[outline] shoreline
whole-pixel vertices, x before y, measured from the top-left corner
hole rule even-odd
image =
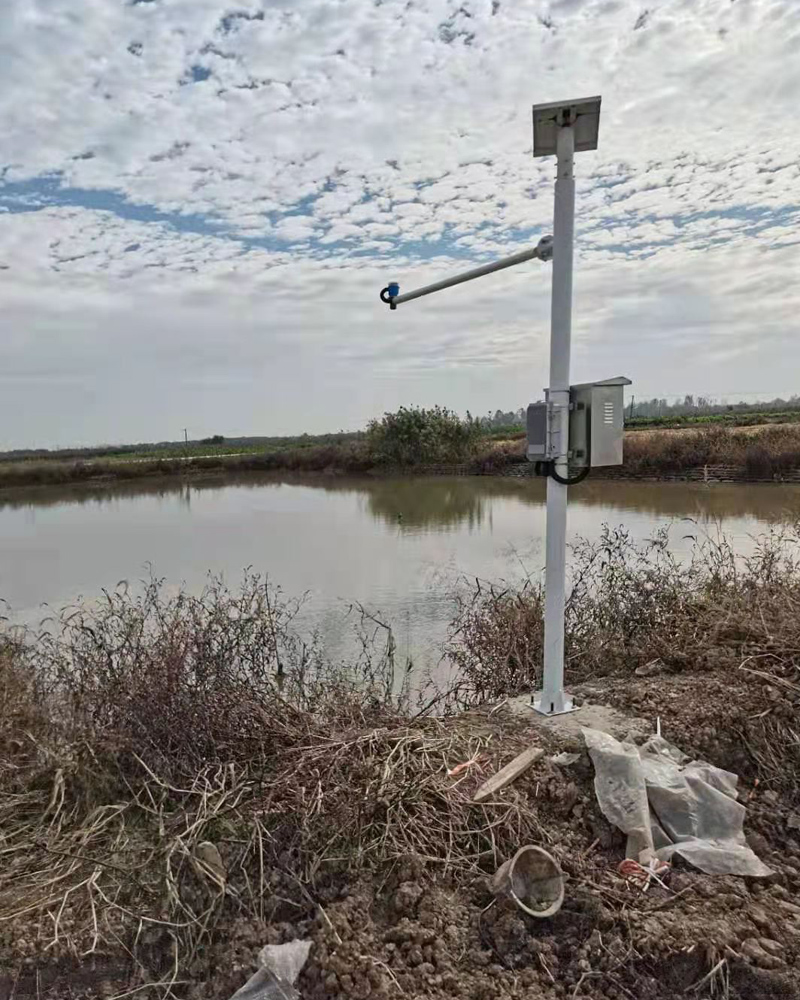
[[[526,461],[524,437],[515,434],[509,437],[481,437],[469,443],[441,441],[436,449],[426,448],[423,439],[401,451],[367,440],[319,444],[258,452],[129,460],[121,459],[74,460],[36,459],[0,462],[0,491],[25,487],[89,483],[95,487],[105,482],[127,482],[164,476],[186,481],[199,475],[266,473],[303,474],[329,477],[360,476],[380,478],[405,476],[493,476],[523,478],[534,476],[534,466]],[[800,483],[800,424],[767,425],[737,429],[718,427],[676,431],[631,431],[626,434],[623,466],[592,470],[591,477],[597,480],[770,483]]]
[[[159,462],[144,469],[140,465],[134,473],[117,472],[56,478],[42,482],[37,475],[21,477],[10,483],[3,482],[4,476],[0,470],[0,497],[30,491],[37,493],[51,489],[68,487],[100,489],[145,482],[149,484],[163,481],[191,483],[195,481],[224,480],[231,477],[255,478],[266,474],[291,476],[296,475],[322,482],[334,479],[363,478],[369,479],[406,478],[459,477],[482,479],[536,479],[532,464],[514,463],[484,471],[475,468],[473,463],[462,463],[410,466],[376,466],[356,471],[333,466],[321,469],[300,469],[277,465],[261,468],[234,462],[217,462],[211,467],[189,460],[176,467],[164,468],[165,463]],[[687,468],[681,472],[661,473],[648,470],[601,469],[592,471],[588,479],[594,482],[704,483],[710,486],[720,484],[763,485],[800,485],[800,469],[777,475],[754,476],[741,467],[722,465],[706,465]]]

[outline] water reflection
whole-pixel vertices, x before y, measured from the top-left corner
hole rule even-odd
[[[388,524],[396,524],[402,532],[431,528],[440,530],[462,525],[472,530],[480,527],[491,514],[490,494],[472,487],[470,479],[464,477],[440,479],[388,479],[371,483],[364,490],[366,509],[371,516]]]
[[[280,489],[285,486],[309,488],[326,493],[358,496],[363,510],[373,518],[404,533],[428,529],[439,530],[462,526],[470,530],[491,526],[493,500],[511,500],[524,505],[541,506],[545,503],[545,485],[542,480],[495,477],[311,477],[248,473],[240,475],[199,477],[188,480],[169,478],[108,484],[52,486],[0,491],[0,510],[36,509],[68,505],[111,507],[139,498],[149,497],[175,502],[189,512],[193,495],[207,495],[233,487],[245,490]],[[800,486],[792,484],[724,484],[635,482],[594,479],[570,489],[570,502],[578,507],[602,507],[656,516],[665,520],[690,517],[718,520],[747,517],[770,523],[800,517]]]
[[[570,503],[583,508],[613,508],[619,515],[627,511],[651,515],[666,520],[697,517],[706,520],[723,521],[729,518],[752,517],[765,522],[776,522],[800,516],[800,486],[753,484],[644,483],[594,480],[573,488],[570,493]],[[355,489],[366,496],[368,511],[375,517],[408,530],[430,527],[441,528],[466,523],[470,528],[481,526],[485,520],[491,521],[492,500],[510,499],[525,505],[540,507],[546,503],[546,487],[544,481],[533,479],[463,477],[459,478],[388,480],[382,482],[334,483],[324,488],[338,491]]]
[[[0,493],[0,595],[21,620],[37,621],[45,601],[56,608],[82,594],[91,600],[124,578],[134,584],[151,570],[174,585],[200,591],[209,573],[222,573],[234,587],[245,566],[267,575],[290,595],[311,595],[303,613],[303,628],[319,631],[331,656],[346,656],[352,637],[352,622],[343,615],[352,600],[378,610],[393,624],[399,652],[419,663],[434,664],[453,613],[452,585],[461,575],[514,584],[523,575],[540,575],[544,562],[545,484],[537,480],[453,477],[407,478],[307,478],[249,474],[237,476],[149,480],[107,485],[70,485]],[[718,521],[740,553],[752,550],[752,537],[769,524],[800,514],[800,486],[669,484],[589,481],[570,491],[569,539],[599,537],[604,522],[624,526],[639,540],[670,520],[694,518],[701,522]],[[701,531],[681,525],[670,537],[674,552],[686,554],[692,544],[684,536]]]
[[[192,491],[200,487],[219,489],[234,482],[233,478],[210,478],[204,482],[169,477],[110,483],[63,484],[48,486],[34,486],[0,490],[0,510],[17,510],[27,508],[44,508],[73,504],[106,507],[114,505],[122,500],[148,496],[176,500],[188,509],[190,508]]]

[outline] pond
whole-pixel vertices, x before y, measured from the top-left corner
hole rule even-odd
[[[433,665],[453,613],[452,591],[459,577],[512,582],[541,575],[544,560],[545,490],[542,480],[492,477],[319,478],[308,479],[249,474],[245,477],[150,481],[101,487],[40,488],[0,493],[0,599],[6,600],[10,619],[35,623],[52,610],[81,597],[91,599],[125,579],[131,585],[151,574],[199,591],[211,572],[235,586],[246,566],[266,575],[289,596],[309,595],[302,613],[303,627],[319,629],[330,655],[343,655],[353,634],[345,612],[354,600],[380,612],[393,628],[399,655]],[[625,525],[635,539],[645,539],[670,522],[673,549],[688,554],[694,535],[723,531],[739,552],[746,553],[765,528],[800,513],[800,486],[649,483],[590,480],[570,490],[569,539],[598,537],[603,525]]]

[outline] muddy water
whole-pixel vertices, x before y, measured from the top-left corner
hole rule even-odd
[[[265,573],[292,595],[309,594],[303,625],[321,628],[331,653],[346,651],[352,628],[344,614],[354,599],[381,611],[393,625],[400,654],[432,663],[452,615],[451,586],[460,577],[513,581],[542,573],[545,523],[544,486],[540,481],[493,478],[299,479],[251,476],[184,483],[173,480],[98,488],[49,488],[0,494],[0,595],[14,620],[36,621],[53,608],[82,596],[91,599],[125,579],[133,584],[151,572],[198,591],[211,571],[235,583],[246,566]],[[590,480],[570,491],[569,537],[596,538],[604,525],[625,525],[635,538],[647,538],[661,525],[671,524],[672,546],[679,552],[689,552],[690,536],[722,530],[741,553],[753,548],[753,536],[782,520],[800,515],[800,487],[795,486],[601,482]]]

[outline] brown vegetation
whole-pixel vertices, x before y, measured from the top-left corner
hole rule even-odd
[[[600,544],[579,546],[573,590],[566,609],[567,677],[570,683],[602,681],[606,699],[622,706],[669,718],[673,730],[685,734],[691,746],[752,780],[761,779],[793,796],[800,795],[795,776],[800,760],[796,718],[800,702],[800,567],[797,529],[763,536],[751,557],[739,560],[725,540],[699,539],[692,560],[680,561],[671,553],[666,529],[644,545],[636,545],[623,529],[607,530]],[[542,588],[536,583],[519,592],[480,590],[463,595],[450,653],[474,697],[491,700],[535,687],[542,658]],[[667,677],[681,693],[676,701],[657,698]],[[636,671],[655,678],[653,685],[636,680]]]
[[[191,475],[200,473],[253,471],[328,472],[358,474],[374,468],[375,462],[362,441],[230,456],[222,455],[188,459],[106,460],[68,462],[46,459],[30,459],[23,462],[0,462],[0,488],[34,485],[50,485],[133,480],[151,477]]]
[[[777,478],[800,467],[800,425],[787,425],[761,426],[756,429],[735,429],[720,427],[710,427],[689,431],[657,431],[628,433],[625,440],[624,469],[633,473],[672,474],[703,466],[729,466],[739,469],[752,478]]]
[[[34,995],[55,964],[64,961],[74,984],[94,968],[109,969],[115,991],[153,997],[226,996],[247,977],[259,945],[308,934],[316,942],[303,983],[306,997],[451,997],[596,996],[665,998],[690,987],[712,969],[742,998],[770,989],[798,995],[781,973],[797,956],[800,936],[782,902],[800,888],[800,848],[783,827],[798,790],[793,776],[800,761],[795,717],[800,691],[800,577],[791,536],[772,535],[742,564],[724,544],[705,543],[688,566],[671,559],[663,535],[644,548],[611,531],[599,546],[581,549],[569,613],[569,681],[601,685],[604,698],[655,718],[681,747],[739,771],[753,791],[747,804],[766,859],[781,875],[775,887],[746,887],[742,880],[676,874],[676,900],[661,888],[644,897],[615,874],[624,846],[596,810],[589,761],[566,771],[545,760],[489,804],[471,804],[478,783],[535,739],[551,753],[564,748],[559,738],[496,712],[477,711],[447,719],[416,717],[394,668],[392,635],[375,619],[360,622],[363,654],[352,666],[331,666],[293,629],[298,605],[253,576],[235,593],[213,581],[201,597],[169,592],[156,580],[138,594],[122,588],[97,605],[68,609],[36,636],[3,632],[0,647],[0,988],[4,969],[19,996]],[[463,601],[448,653],[462,673],[449,705],[472,705],[534,686],[541,655],[541,592],[531,585],[516,593],[481,590]],[[500,909],[489,913],[485,876],[526,841],[548,845],[570,876],[567,908],[553,921],[537,922]],[[765,905],[780,943],[772,956],[752,946]],[[765,955],[777,973],[752,971],[741,956]]]
[[[634,431],[625,434],[623,467],[619,470],[610,470],[616,474],[658,478],[677,476],[706,467],[725,467],[745,478],[757,480],[781,478],[800,469],[800,427],[795,423],[744,428],[710,426],[697,429]],[[499,474],[510,466],[525,462],[525,438],[517,437],[507,441],[484,441],[469,467],[474,474]],[[599,469],[594,474],[602,476],[604,470]]]
[[[796,424],[780,424],[737,429],[721,426],[711,426],[695,429],[634,431],[625,434],[624,461],[619,473],[625,475],[661,477],[676,476],[705,467],[726,467],[746,478],[756,479],[778,479],[800,469],[800,427]],[[470,465],[475,474],[499,474],[509,466],[525,462],[525,438],[519,437],[503,441],[485,442]],[[602,475],[604,470],[600,469],[595,474]]]
[[[475,475],[503,474],[512,466],[525,463],[525,440],[521,436],[505,439],[478,435],[476,422],[464,423],[461,431],[435,435],[432,442],[425,435],[414,437],[410,445],[404,424],[398,443],[376,429],[367,439],[313,446],[295,447],[241,455],[219,455],[188,459],[106,460],[67,462],[51,459],[32,459],[14,462],[0,462],[0,489],[22,486],[109,482],[161,476],[188,476],[206,473],[279,471],[358,475],[415,470],[424,472],[427,467],[456,466]],[[689,430],[635,431],[626,434],[624,464],[620,473],[657,478],[679,475],[708,466],[725,466],[750,479],[776,479],[800,469],[800,424],[735,429],[718,425]]]

